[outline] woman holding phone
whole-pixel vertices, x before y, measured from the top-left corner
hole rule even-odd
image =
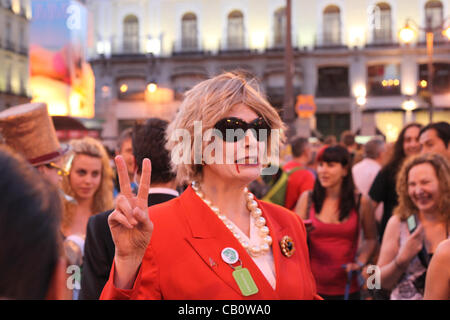
[[[109,217],[109,223],[116,249],[114,261],[109,280],[103,290],[101,299],[110,299],[313,299],[317,298],[314,278],[310,270],[305,228],[300,219],[284,208],[257,200],[247,189],[247,185],[262,174],[265,150],[272,151],[272,139],[279,140],[277,134],[284,126],[277,112],[260,93],[256,84],[242,75],[234,73],[226,73],[200,83],[187,93],[178,113],[168,129],[168,148],[172,153],[172,161],[176,170],[178,182],[191,184],[179,198],[147,209],[147,202],[151,162],[145,158],[138,194],[135,198],[131,192],[123,160],[120,156],[116,158],[122,195],[118,197],[115,210]]]
[[[424,290],[427,268],[431,257],[440,243],[449,238],[450,206],[449,192],[450,188],[450,170],[448,160],[437,154],[424,154],[409,159],[403,166],[397,179],[396,188],[399,195],[399,204],[387,225],[385,234],[382,242],[378,264],[381,269],[381,286],[385,289],[391,290],[391,300],[412,300],[423,299]]]

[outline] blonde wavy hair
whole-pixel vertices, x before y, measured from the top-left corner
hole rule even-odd
[[[415,156],[407,160],[402,166],[397,178],[396,185],[396,190],[398,195],[399,203],[395,209],[394,214],[399,216],[401,220],[405,220],[411,215],[418,214],[418,208],[416,207],[408,194],[408,178],[410,170],[414,167],[421,164],[428,163],[433,167],[439,182],[439,187],[440,197],[438,205],[438,211],[443,215],[442,217],[444,221],[450,221],[450,198],[449,194],[450,186],[450,165],[446,158],[438,154],[424,154]]]
[[[242,103],[264,119],[269,125],[271,129],[280,129],[280,145],[284,142],[285,138],[284,131],[286,127],[274,107],[270,105],[265,96],[261,91],[258,83],[256,79],[246,76],[243,72],[237,71],[224,73],[210,79],[201,82],[185,93],[185,97],[175,118],[168,127],[167,132],[168,141],[166,146],[169,152],[173,152],[174,148],[179,144],[179,140],[173,139],[177,129],[183,129],[190,133],[190,154],[191,160],[189,164],[184,163],[176,164],[172,161],[172,169],[177,173],[176,180],[180,183],[189,183],[194,180],[202,180],[202,166],[198,164],[194,164],[194,121],[201,121],[202,127],[202,134],[206,131],[212,129],[217,122],[226,116],[234,106]],[[270,135],[267,142],[268,147],[272,144]]]
[[[113,192],[113,171],[109,163],[109,157],[103,145],[97,140],[89,137],[70,141],[71,150],[66,157],[68,158],[72,156],[75,157],[80,154],[101,159],[102,166],[101,181],[98,189],[94,195],[94,198],[91,210],[93,214],[95,214],[106,211],[114,207]],[[65,208],[62,221],[62,225],[63,229],[71,225],[76,208],[76,204],[69,201],[65,201]],[[72,189],[70,183],[70,172],[68,176],[63,177],[62,186],[65,193],[70,196],[75,197],[75,194]]]

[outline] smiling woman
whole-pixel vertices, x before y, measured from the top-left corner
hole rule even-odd
[[[386,289],[392,289],[391,299],[423,299],[426,273],[431,256],[442,241],[449,239],[450,213],[448,209],[450,205],[448,194],[450,186],[450,169],[448,161],[439,154],[424,154],[409,159],[403,166],[397,179],[397,192],[399,196],[399,206],[395,209],[393,217],[389,220],[381,247],[378,265],[381,269],[381,285]],[[417,228],[409,228],[407,218],[415,217]]]

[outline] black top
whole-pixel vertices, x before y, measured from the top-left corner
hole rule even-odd
[[[398,204],[398,196],[396,190],[396,173],[390,170],[383,168],[377,175],[370,189],[369,195],[373,201],[378,202],[383,202],[384,206],[383,215],[381,220],[380,231],[380,240],[381,242],[388,221],[392,215],[393,210]]]
[[[79,299],[84,300],[98,300],[104,286],[109,278],[115,252],[115,248],[108,222],[108,217],[114,210],[110,210],[90,217],[88,223],[85,243],[82,274],[81,281],[81,289]],[[148,207],[165,202],[175,198],[173,194],[155,193],[150,195],[148,201]]]

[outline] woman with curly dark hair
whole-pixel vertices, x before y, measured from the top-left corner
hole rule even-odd
[[[368,262],[376,243],[376,230],[373,216],[362,215],[358,213],[358,202],[351,172],[351,157],[347,149],[341,146],[333,146],[325,148],[318,156],[318,178],[315,183],[312,193],[306,192],[302,195],[296,210],[302,219],[311,219],[312,229],[308,235],[310,250],[311,268],[316,280],[318,292],[324,299],[343,299],[347,293],[350,299],[360,299],[358,280],[354,275]],[[357,253],[360,224],[361,222],[364,232],[363,243],[358,258]],[[351,280],[347,279],[350,274],[352,276]]]

